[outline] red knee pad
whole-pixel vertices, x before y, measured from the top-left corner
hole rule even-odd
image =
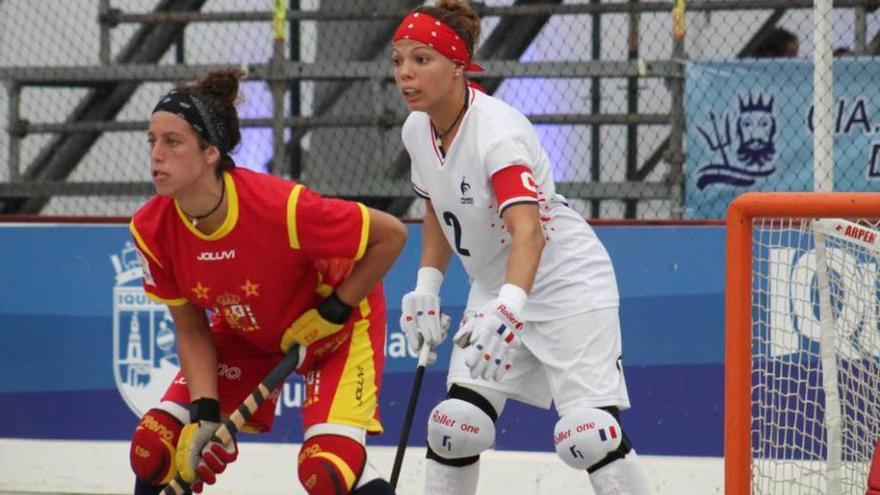
[[[298,459],[298,473],[300,481],[309,495],[347,495],[351,493],[362,473],[366,463],[366,450],[362,444],[350,438],[338,435],[326,434],[328,435],[318,435],[309,439],[303,444]]]
[[[174,458],[177,443],[183,424],[175,417],[162,409],[151,409],[142,418],[135,430],[131,440],[130,460],[133,471],[138,479],[156,485],[166,484],[177,474]]]

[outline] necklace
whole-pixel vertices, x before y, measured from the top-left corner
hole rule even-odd
[[[221,193],[220,197],[218,201],[212,209],[206,213],[202,215],[194,216],[189,215],[188,213],[184,212],[191,220],[193,227],[196,227],[199,221],[204,219],[211,215],[218,210],[222,203],[225,195],[225,186],[221,180]]]
[[[433,122],[430,123],[434,132],[434,138],[435,144],[441,153],[445,155],[442,139],[448,135],[456,126],[465,113],[468,107],[468,95],[466,90],[464,104],[453,122],[445,132],[441,133],[439,132]]]

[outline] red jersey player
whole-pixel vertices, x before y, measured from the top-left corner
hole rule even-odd
[[[413,347],[436,346],[442,339],[439,290],[449,258],[456,253],[472,281],[465,314],[470,316],[456,334],[447,382],[449,397],[436,406],[429,419],[425,493],[436,495],[474,495],[477,486],[480,454],[494,442],[494,423],[509,398],[558,411],[556,451],[567,465],[584,470],[597,495],[642,495],[650,492],[637,456],[619,422],[619,411],[630,406],[620,360],[621,340],[618,311],[619,300],[613,265],[604,247],[589,225],[555,191],[552,167],[532,125],[517,109],[469,85],[465,72],[483,70],[470,60],[480,31],[480,18],[463,0],[439,0],[435,7],[420,6],[403,20],[394,35],[392,49],[396,84],[411,111],[402,129],[402,140],[410,156],[413,188],[426,202],[421,263],[415,289],[403,297],[401,325]],[[454,424],[470,424],[479,427],[466,432]],[[577,429],[585,423],[596,424],[595,428]]]
[[[176,327],[181,371],[157,406],[144,415],[132,438],[131,463],[137,477],[135,495],[155,494],[179,472],[184,481],[210,483],[237,454],[237,445],[218,445],[209,441],[221,418],[239,405],[295,342],[304,350],[298,372],[306,374],[306,399],[303,407],[304,443],[298,459],[299,478],[309,494],[340,493],[362,495],[388,495],[394,490],[369,464],[364,446],[366,434],[382,432],[376,408],[384,363],[385,303],[380,281],[401,251],[407,232],[399,220],[355,202],[327,199],[297,183],[235,167],[228,154],[241,139],[235,106],[240,72],[231,69],[214,71],[195,84],[178,88],[160,99],[150,121],[151,171],[157,194],[134,214],[130,227],[142,263],[144,288],[149,297],[168,306]],[[277,394],[260,407],[248,428],[263,432],[271,427]]]

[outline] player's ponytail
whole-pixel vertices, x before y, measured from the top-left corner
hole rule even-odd
[[[464,0],[438,0],[435,6],[425,6],[416,8],[413,12],[423,12],[436,18],[454,30],[464,41],[472,58],[478,42],[481,29],[480,18],[469,3]]]

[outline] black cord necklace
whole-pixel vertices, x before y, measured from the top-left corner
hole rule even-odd
[[[433,122],[430,123],[434,132],[434,138],[435,144],[445,157],[445,151],[443,146],[442,139],[448,135],[456,126],[465,113],[468,107],[468,93],[466,88],[465,95],[464,104],[453,122],[445,132],[441,133],[439,132]]]
[[[222,203],[225,195],[225,185],[221,179],[221,193],[220,197],[218,201],[212,209],[203,215],[193,216],[190,215],[184,211],[184,213],[190,218],[193,227],[196,227],[199,221],[204,219],[211,215],[218,210]]]

